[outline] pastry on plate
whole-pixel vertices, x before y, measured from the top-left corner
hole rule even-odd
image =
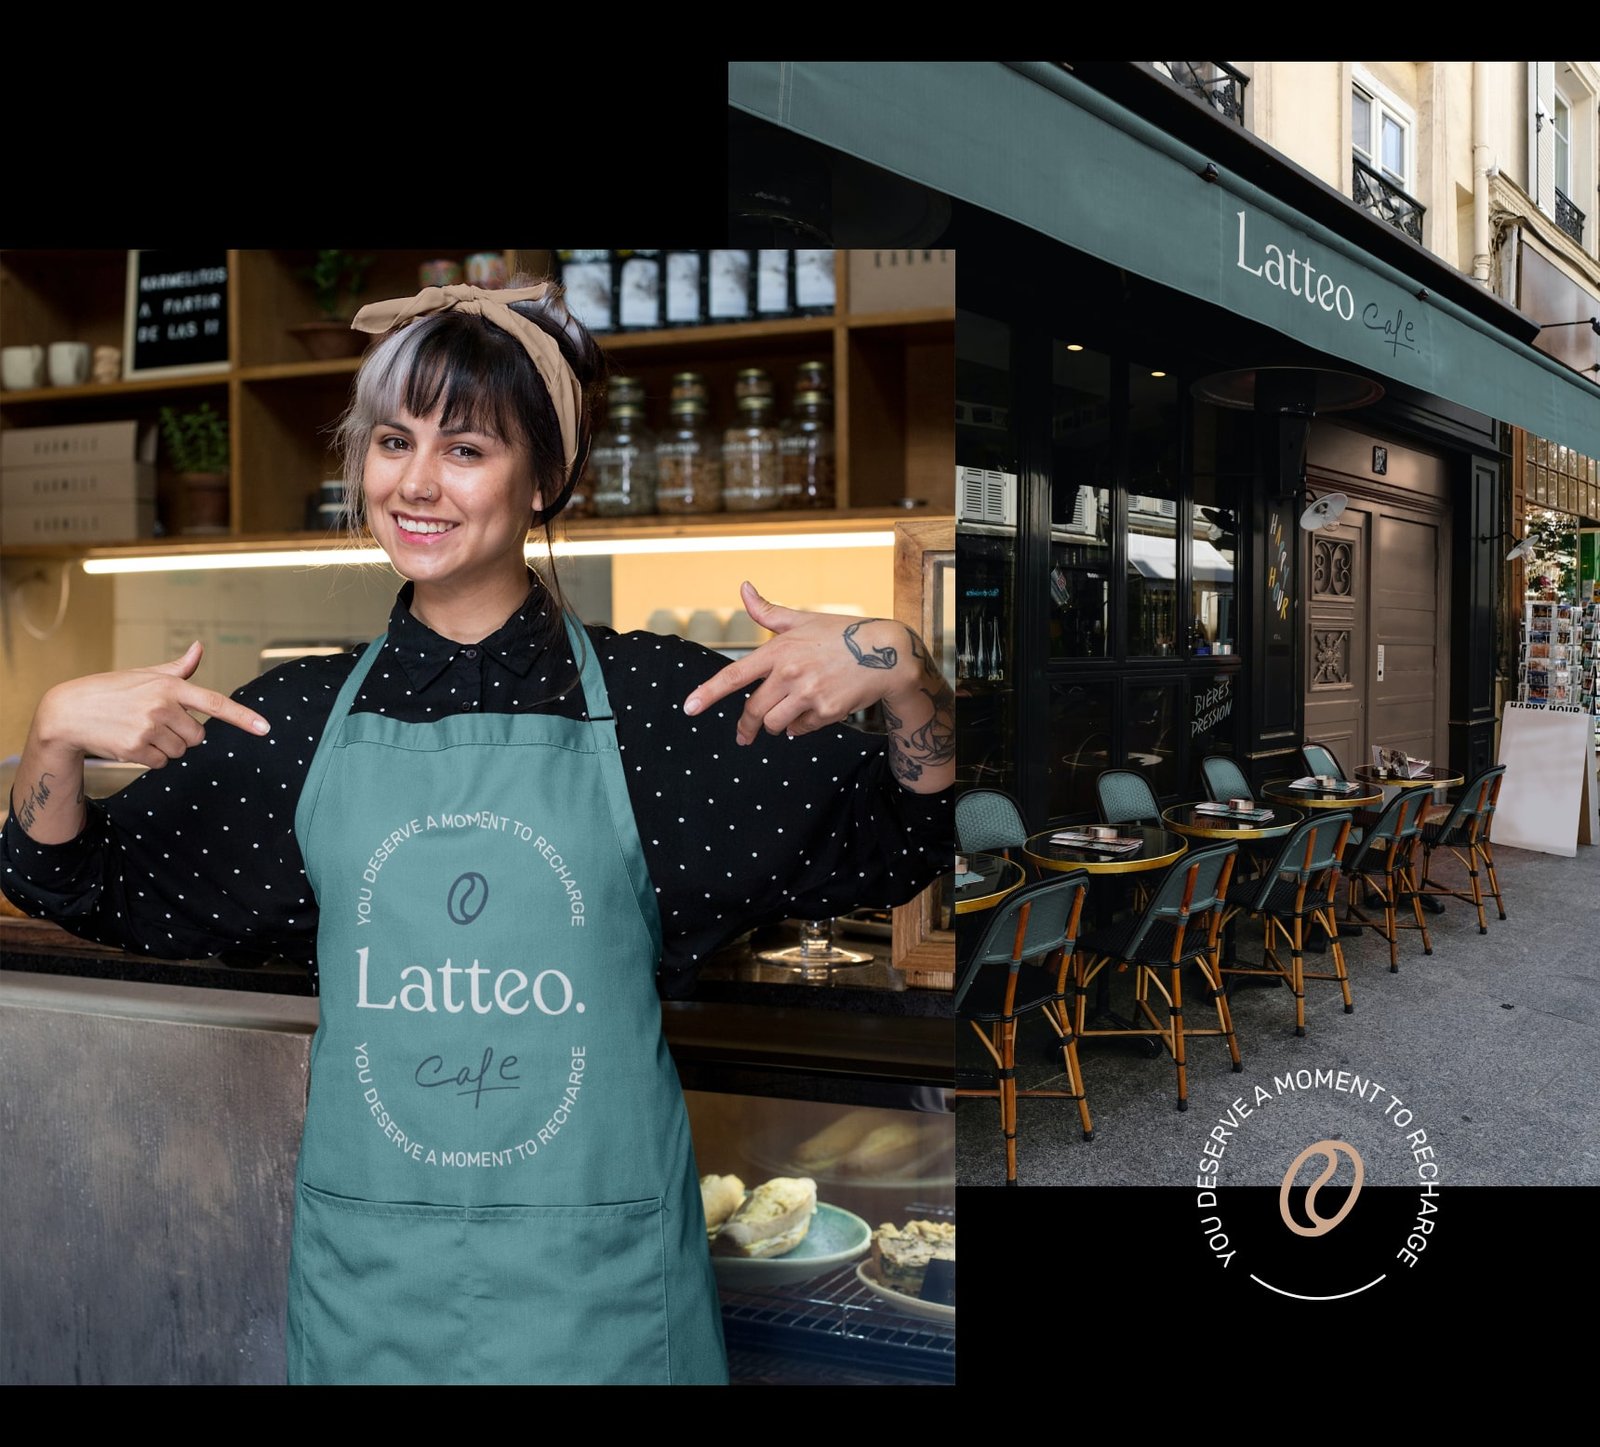
[[[930,1263],[936,1260],[955,1262],[955,1223],[951,1221],[912,1220],[901,1227],[886,1222],[874,1233],[871,1259],[873,1272],[880,1284],[909,1296],[921,1298]]]
[[[808,1177],[776,1177],[759,1185],[724,1224],[715,1239],[714,1248],[718,1253],[755,1258],[768,1258],[782,1255],[796,1248],[806,1236],[817,1206],[816,1182]]]
[[[745,1185],[736,1175],[701,1175],[700,1182],[708,1239],[714,1239],[728,1219],[745,1199]]]

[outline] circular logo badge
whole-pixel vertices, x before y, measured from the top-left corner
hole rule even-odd
[[[468,872],[457,878],[450,888],[447,905],[450,919],[458,925],[470,925],[482,912],[487,903],[488,893],[487,879],[480,873]]]
[[[1364,1180],[1364,1165],[1360,1155],[1353,1146],[1341,1141],[1323,1140],[1306,1147],[1292,1162],[1282,1180],[1279,1195],[1279,1210],[1284,1223],[1292,1232],[1305,1237],[1319,1237],[1332,1230],[1342,1222],[1355,1204]],[[1354,1179],[1344,1203],[1333,1217],[1322,1217],[1316,1212],[1315,1201],[1318,1191],[1331,1179],[1338,1167],[1340,1152],[1347,1154],[1353,1163]],[[1290,1194],[1301,1166],[1311,1155],[1321,1155],[1326,1163],[1320,1175],[1308,1186],[1302,1207],[1311,1224],[1303,1225],[1294,1219],[1291,1209]]]

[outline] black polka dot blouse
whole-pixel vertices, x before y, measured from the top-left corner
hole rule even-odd
[[[683,699],[729,660],[682,638],[589,627],[616,719],[621,759],[663,926],[662,994],[686,994],[699,961],[744,930],[780,919],[833,917],[856,907],[901,904],[951,865],[953,791],[921,796],[899,786],[888,767],[884,737],[841,726],[792,739],[763,734],[749,747],[736,744],[734,726],[748,693],[736,694],[696,718],[682,713]],[[84,832],[65,845],[38,845],[9,817],[0,840],[0,887],[19,907],[89,940],[164,958],[205,958],[220,954],[280,956],[314,967],[318,914],[293,829],[297,801],[328,715],[361,650],[291,662],[261,676],[233,694],[273,724],[264,739],[221,724],[208,725],[204,743],[104,800],[91,800]],[[419,723],[465,710],[587,717],[569,642],[540,584],[502,628],[473,646],[437,636],[410,613],[408,583],[392,610],[386,642],[352,708]]]

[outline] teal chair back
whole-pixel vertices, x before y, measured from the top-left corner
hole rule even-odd
[[[992,852],[1023,847],[1026,837],[1026,828],[1018,804],[1009,794],[999,790],[980,788],[966,791],[957,798],[955,806],[956,835],[959,848],[965,853]]]
[[[1266,909],[1274,890],[1280,882],[1309,883],[1330,870],[1339,868],[1353,819],[1351,811],[1317,811],[1286,836],[1274,862],[1262,875],[1258,892],[1248,908],[1258,913]]]
[[[1470,833],[1473,823],[1478,821],[1477,838],[1488,837],[1506,765],[1494,765],[1486,768],[1468,781],[1448,816],[1440,822],[1438,837],[1448,840]]]
[[[1158,802],[1149,782],[1144,775],[1131,770],[1105,770],[1096,777],[1096,791],[1102,822],[1108,824],[1142,821],[1159,823],[1160,811]]]
[[[1225,895],[1237,849],[1235,844],[1223,844],[1200,849],[1191,849],[1169,867],[1154,890],[1133,935],[1122,952],[1128,958],[1136,957],[1150,932],[1161,925],[1174,926],[1186,924],[1191,918],[1215,907]]]
[[[1320,744],[1307,742],[1302,745],[1300,752],[1308,773],[1313,776],[1326,775],[1342,780],[1347,778],[1346,774],[1331,750]]]
[[[976,947],[962,967],[953,1000],[955,1014],[961,1015],[968,994],[984,968],[1003,965],[1017,969],[1022,963],[1042,960],[1060,948],[1070,955],[1077,945],[1073,932],[1079,917],[1079,902],[1090,880],[1087,871],[1079,870],[1054,875],[1040,883],[1027,886],[1009,895],[994,911]],[[1025,909],[1027,914],[1021,947],[1017,946],[1018,923]]]
[[[1201,760],[1202,779],[1209,799],[1213,801],[1254,797],[1246,776],[1233,759],[1219,755],[1211,755]]]
[[[1365,867],[1370,856],[1386,856],[1392,843],[1415,838],[1420,832],[1427,790],[1412,789],[1399,791],[1382,809],[1373,825],[1366,829],[1357,851],[1345,867],[1348,873],[1358,873]]]

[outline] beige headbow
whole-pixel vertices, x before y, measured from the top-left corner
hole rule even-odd
[[[566,471],[569,476],[576,458],[582,387],[551,335],[512,309],[507,303],[542,299],[552,287],[549,282],[523,288],[494,290],[465,285],[425,288],[414,297],[371,303],[361,308],[352,320],[352,330],[381,334],[417,317],[454,309],[482,317],[516,337],[528,353],[545,384],[553,404],[561,432]]]

